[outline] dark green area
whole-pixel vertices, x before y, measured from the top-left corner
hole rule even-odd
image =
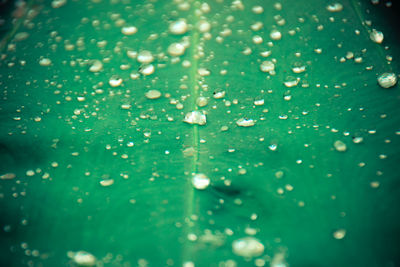
[[[248,266],[274,266],[316,267],[331,266],[400,266],[400,233],[398,204],[400,200],[400,95],[398,86],[385,90],[377,84],[377,77],[384,72],[399,73],[399,35],[395,25],[397,10],[383,2],[375,6],[370,2],[341,0],[343,11],[330,13],[325,6],[334,2],[315,0],[281,0],[282,10],[276,9],[274,1],[256,0],[242,1],[244,8],[233,5],[241,1],[207,1],[211,11],[199,15],[202,1],[127,0],[69,1],[59,8],[52,8],[52,1],[32,0],[16,9],[14,1],[0,5],[1,27],[0,92],[0,176],[11,172],[16,178],[0,180],[0,266],[57,266],[74,265],[66,252],[87,251],[97,258],[99,266],[178,266],[190,260],[197,266]],[[249,235],[249,228],[256,229],[255,237],[265,245],[264,255],[245,259],[232,253],[232,241]],[[139,73],[144,65],[127,56],[127,51],[150,50],[155,57],[153,74],[131,80],[130,73]],[[201,126],[183,123],[185,114],[196,109],[207,112],[207,125]],[[166,53],[170,44],[188,38],[190,45],[178,61]],[[190,181],[193,173],[205,173],[211,180],[211,185],[204,191],[195,190]],[[186,19],[190,29],[183,35],[170,35],[167,25],[180,18]],[[261,61],[276,59],[274,76],[260,71]],[[378,45],[370,40],[369,33],[374,28],[384,33],[384,42]],[[122,23],[118,18],[137,28],[137,33],[127,36],[121,33]],[[195,26],[202,20],[211,22],[210,39]],[[237,127],[236,120],[249,117],[257,122],[253,127]],[[160,99],[148,100],[144,93],[155,88],[164,94]],[[93,60],[103,61],[103,70],[96,73],[88,71]],[[287,88],[283,82],[290,76],[301,79],[296,87]],[[124,80],[120,87],[111,87],[108,80],[116,75]],[[196,98],[201,95],[210,99],[206,107],[196,107]],[[337,152],[333,145],[339,139],[348,146],[345,152]],[[307,66],[304,73],[292,73],[295,61]],[[361,64],[352,59],[341,60],[349,50],[362,59]],[[273,28],[282,32],[282,40],[271,40],[270,33]],[[335,239],[333,233],[344,228],[346,232],[344,239]],[[263,27],[258,32],[249,27],[256,22],[263,22]],[[51,65],[42,67],[39,63],[42,58],[51,58]],[[202,77],[197,73],[200,68],[208,69],[211,75]],[[114,179],[114,185],[100,186],[103,179]],[[261,15],[251,11],[258,4],[265,10]],[[256,34],[264,39],[260,45],[251,40]],[[226,91],[225,98],[215,99],[213,94]],[[255,99],[265,99],[264,106],[253,105]],[[195,149],[193,155],[183,154],[188,147]],[[363,137],[363,143],[353,143],[354,137]],[[270,57],[261,57],[260,52],[271,51]],[[130,104],[132,108],[122,109],[122,104]],[[268,147],[274,144],[278,146],[275,152]],[[183,68],[184,59],[192,64]],[[183,103],[183,109],[177,108],[176,102]],[[242,53],[247,48],[251,48],[251,54]],[[70,44],[75,45],[71,51],[65,48]],[[196,236],[197,240],[189,241],[188,236]],[[277,23],[282,17],[285,25]],[[377,189],[370,185],[379,182]]]

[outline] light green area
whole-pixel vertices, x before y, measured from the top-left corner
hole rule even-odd
[[[180,266],[191,261],[197,266],[297,266],[301,267],[338,266],[395,266],[399,264],[399,198],[400,96],[398,85],[389,89],[378,87],[377,76],[385,72],[399,73],[397,32],[385,15],[391,9],[362,2],[342,0],[343,11],[329,12],[325,7],[332,2],[316,0],[299,1],[291,0],[280,1],[282,9],[273,1],[200,1],[128,0],[68,1],[59,8],[53,8],[51,1],[32,0],[11,27],[9,17],[7,33],[2,33],[0,72],[0,175],[15,174],[15,179],[0,179],[0,266],[58,266],[75,265],[67,252],[87,251],[95,256],[99,266]],[[263,255],[245,259],[232,251],[232,241],[253,234],[265,247]],[[150,50],[154,56],[154,73],[148,76],[140,74],[143,64],[127,56],[127,51]],[[202,126],[183,123],[185,114],[198,109],[207,115],[207,124]],[[211,179],[211,184],[206,190],[196,190],[190,179],[196,173],[203,173]],[[189,28],[184,35],[172,35],[168,30],[170,23],[185,18]],[[170,43],[186,41],[187,47],[183,56],[171,57],[167,51]],[[369,39],[369,31],[375,28],[385,34],[383,44],[376,44]],[[275,62],[275,74],[260,71],[260,63],[267,60]],[[103,62],[103,69],[95,74],[88,70],[95,59]],[[235,123],[242,118],[255,120],[255,126],[241,128]],[[144,96],[149,89],[160,90],[162,97],[150,100]],[[120,30],[125,26],[135,26],[138,30],[134,35],[124,35]],[[119,87],[111,87],[108,80],[117,76],[124,80]],[[208,98],[208,106],[198,107],[195,101],[200,95]],[[333,145],[338,139],[346,144],[346,151],[338,152]],[[202,33],[197,27],[204,21],[210,22],[211,30]],[[274,28],[282,33],[282,40],[271,40],[270,33]],[[284,86],[289,76],[300,81],[293,87]],[[292,71],[294,64],[305,66],[306,71],[297,74]],[[333,237],[336,230],[346,230],[343,240]],[[51,60],[51,66],[38,64],[43,57]],[[102,187],[100,181],[112,179],[114,184]],[[263,7],[263,13],[253,12],[253,6]],[[363,137],[362,143],[353,143],[355,137]],[[220,99],[213,96],[223,91],[226,95]],[[254,101],[264,99],[264,105],[255,105]],[[351,51],[358,60],[345,56]],[[263,23],[259,30],[251,24]],[[204,69],[211,73],[203,77]]]

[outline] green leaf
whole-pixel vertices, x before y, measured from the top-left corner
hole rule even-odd
[[[398,168],[400,140],[400,96],[397,84],[388,84],[399,74],[397,30],[392,23],[396,17],[391,4],[344,0],[337,2],[310,0],[306,1],[218,0],[205,2],[189,0],[162,1],[104,0],[81,1],[65,0],[43,1],[33,0],[23,4],[6,4],[2,12],[0,78],[1,95],[0,114],[0,188],[0,266],[227,266],[399,266],[399,181]],[[394,73],[384,82],[378,83],[378,77],[385,73]]]

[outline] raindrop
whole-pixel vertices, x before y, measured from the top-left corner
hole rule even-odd
[[[42,58],[41,60],[40,58],[39,64],[42,66],[49,66],[53,63],[52,62],[49,58]]]
[[[146,75],[150,75],[154,73],[155,69],[154,65],[150,64],[146,65],[144,65],[139,71],[141,74]]]
[[[155,89],[151,90],[150,90],[145,93],[145,97],[149,99],[156,99],[160,98],[162,94],[161,93],[159,90],[153,90]]]
[[[397,77],[396,74],[392,73],[383,73],[383,74],[379,76],[377,80],[379,85],[384,88],[390,88],[396,85],[397,81]]]
[[[98,72],[102,70],[103,68],[103,64],[102,62],[98,60],[94,60],[89,68],[89,71],[92,72]]]
[[[358,144],[363,142],[363,137],[354,137],[353,139],[353,143],[354,143]]]
[[[291,87],[297,86],[298,82],[299,84],[299,79],[296,78],[291,76],[288,76],[286,79],[286,81],[284,83],[285,86],[290,88]]]
[[[294,62],[292,66],[292,71],[295,73],[301,73],[305,71],[306,70],[306,66],[301,62]]]
[[[100,185],[104,187],[111,186],[113,183],[114,185],[114,180],[112,179],[104,179],[106,180],[101,180],[100,183]]]
[[[264,245],[257,239],[253,237],[246,237],[239,239],[235,240],[232,244],[233,253],[239,256],[252,258],[250,257],[256,257],[262,255],[264,252]]]
[[[199,107],[203,107],[207,105],[208,103],[208,101],[206,97],[201,96],[197,98],[196,103]]]
[[[112,76],[114,77],[111,77],[109,81],[109,85],[112,87],[117,87],[121,85],[123,81],[123,79],[116,76]]]
[[[187,123],[192,124],[205,125],[206,123],[206,115],[199,111],[195,110],[195,111],[190,112],[186,114],[184,119],[183,121]]]
[[[250,127],[255,125],[255,121],[252,119],[248,119],[242,118],[238,120],[237,119],[236,123],[238,126],[243,127]]]
[[[220,91],[214,92],[213,97],[216,99],[220,99],[225,97],[226,93],[224,90],[222,91]]]
[[[283,37],[282,36],[281,32],[275,29],[271,31],[270,34],[270,38],[273,40],[279,40]]]
[[[208,187],[210,183],[210,179],[204,174],[200,173],[196,174],[192,177],[192,183],[195,188],[199,190],[203,190],[207,188]]]
[[[73,260],[73,262],[79,266],[94,266],[96,263],[96,259],[91,253],[83,251],[73,252],[69,251],[67,255]]]

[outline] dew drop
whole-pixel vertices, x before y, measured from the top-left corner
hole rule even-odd
[[[206,115],[199,111],[195,110],[195,111],[190,112],[186,114],[184,119],[183,121],[187,123],[192,124],[205,125],[206,123]]]
[[[154,90],[150,90],[145,93],[145,97],[149,99],[156,99],[160,98],[162,94],[161,93],[159,90],[152,89]]]
[[[255,121],[253,119],[249,119],[241,118],[240,119],[236,121],[236,124],[241,127],[250,127],[255,125]]]
[[[252,258],[250,257],[256,257],[262,255],[264,252],[264,245],[257,239],[253,237],[245,237],[235,240],[232,244],[233,253],[239,256]]]
[[[177,35],[180,35],[186,33],[188,29],[188,26],[185,20],[181,19],[173,22],[169,25],[169,29],[170,33]]]
[[[340,140],[338,140],[334,142],[334,147],[337,151],[341,152],[345,152],[347,149],[347,147],[345,143]]]
[[[390,88],[396,85],[397,81],[397,77],[396,74],[392,73],[383,73],[383,74],[379,76],[377,80],[379,85],[384,88]]]
[[[199,190],[203,190],[207,188],[208,187],[210,183],[210,179],[204,174],[200,173],[196,174],[192,177],[192,183],[195,188]]]

